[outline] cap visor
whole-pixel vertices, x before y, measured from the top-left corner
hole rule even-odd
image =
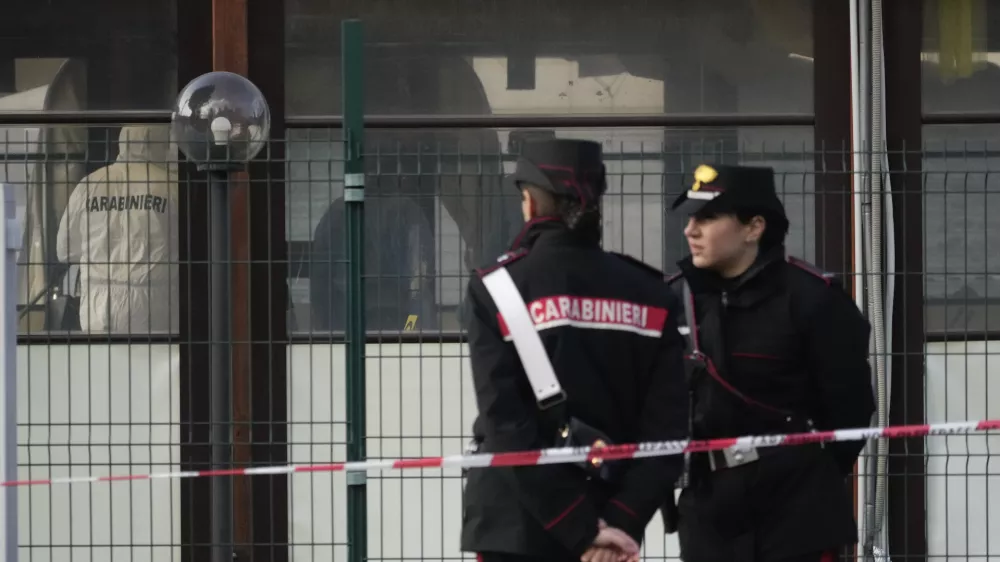
[[[674,202],[671,209],[672,213],[685,216],[691,216],[703,210],[705,206],[712,202],[708,200],[693,199],[688,197],[686,193],[679,196]]]
[[[723,192],[718,194],[712,198],[690,197],[686,191],[676,199],[672,207],[672,212],[686,216],[691,216],[700,213],[708,213],[715,214],[733,212],[735,209],[732,204],[732,197]]]
[[[522,158],[517,163],[516,171],[509,177],[512,185],[520,189],[521,184],[529,184],[549,191],[553,190],[551,182],[548,176],[532,163]]]

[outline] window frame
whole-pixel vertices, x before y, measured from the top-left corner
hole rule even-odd
[[[744,127],[817,127],[822,120],[816,112],[822,97],[829,92],[814,87],[813,98],[814,111],[810,113],[677,113],[591,115],[585,114],[512,114],[478,115],[451,114],[443,112],[432,115],[366,115],[365,120],[366,131],[376,130],[509,129],[601,129],[617,127],[634,129],[648,127],[663,128],[668,135],[670,129],[708,129],[723,130]],[[413,341],[456,342],[465,341],[462,332],[423,331],[415,332],[369,330],[367,337],[370,342],[409,342]],[[327,129],[334,133],[343,126],[342,115],[290,115],[284,120],[288,130]],[[294,342],[313,343],[335,343],[345,341],[344,333],[314,332],[305,328],[289,334],[289,339]],[[841,214],[845,208],[824,208],[824,215],[820,216],[832,224],[840,224],[846,221]],[[290,256],[308,255],[308,241],[288,241]],[[822,256],[833,247],[840,255],[845,252],[839,240],[815,252]],[[503,53],[500,48],[479,47],[475,54]],[[824,67],[813,71],[815,85],[825,71]],[[818,180],[816,198],[821,196]],[[817,59],[817,64],[827,64],[821,59]],[[844,88],[844,94],[849,95],[849,89]],[[830,28],[820,25],[824,32]],[[301,49],[300,45],[287,47]],[[816,205],[817,214],[822,206]],[[837,119],[827,118],[826,123]],[[813,13],[817,11],[814,1]],[[847,34],[846,24],[842,30]],[[844,138],[850,138],[849,132]],[[847,106],[849,112],[849,96]]]

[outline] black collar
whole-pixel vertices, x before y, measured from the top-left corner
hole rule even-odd
[[[533,249],[550,246],[598,247],[600,243],[593,243],[580,237],[569,229],[562,220],[556,217],[538,217],[527,222],[511,244],[510,251],[525,249]]]
[[[759,255],[753,264],[741,275],[733,279],[725,279],[713,271],[695,267],[689,255],[677,263],[684,277],[688,282],[693,292],[727,292],[734,295],[756,288],[761,285],[768,285],[768,283],[759,283],[758,280],[766,280],[771,277],[771,273],[777,269],[777,265],[786,261],[784,246],[779,245]]]

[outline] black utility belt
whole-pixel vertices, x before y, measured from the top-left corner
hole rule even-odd
[[[761,455],[770,453],[765,449],[759,449],[755,447],[732,447],[728,449],[708,451],[705,453],[710,471],[714,472],[719,470],[733,468],[754,463],[759,460]]]
[[[784,451],[785,447],[767,447],[759,448],[750,446],[738,447],[709,451],[702,453],[707,460],[709,471],[714,472],[751,464],[758,461],[761,457],[779,453]],[[823,448],[822,444],[794,445],[796,449],[816,447]]]
[[[615,445],[605,433],[574,417],[570,417],[566,422],[560,424],[553,442],[553,447],[560,448],[568,447],[573,448],[590,447],[594,449]],[[623,466],[627,461],[602,459],[595,453],[590,460],[573,464],[587,474],[588,478],[613,483],[620,477]],[[477,454],[481,451],[483,439],[475,436],[466,447],[464,453],[468,455]],[[464,469],[463,474],[468,472]]]

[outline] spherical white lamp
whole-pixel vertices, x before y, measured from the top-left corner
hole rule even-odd
[[[172,134],[181,152],[201,169],[214,170],[228,170],[241,169],[263,149],[270,133],[270,117],[269,108],[263,95],[253,83],[240,75],[228,72],[211,72],[198,77],[186,85],[179,94],[172,115]]]

